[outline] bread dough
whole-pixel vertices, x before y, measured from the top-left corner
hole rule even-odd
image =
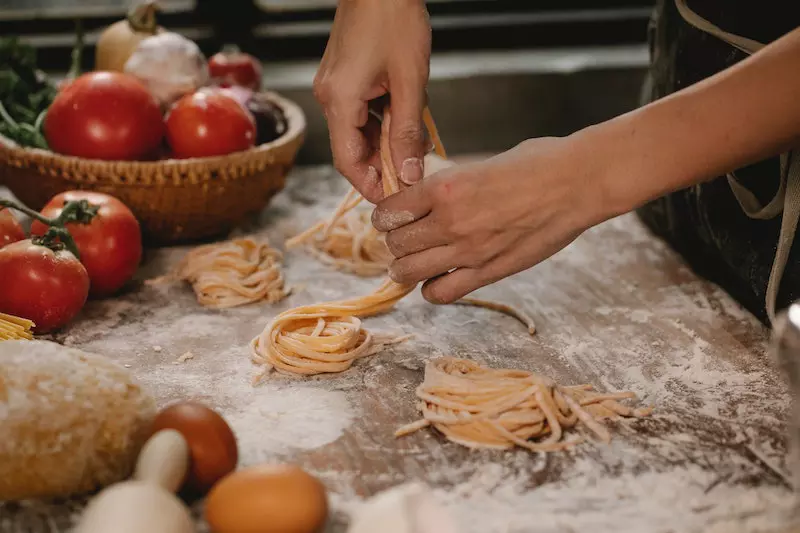
[[[392,488],[377,495],[368,501],[352,515],[348,533],[373,533],[379,531],[383,533],[458,533],[455,522],[448,512],[437,503],[433,495],[424,484],[410,483]]]
[[[44,341],[0,341],[0,470],[0,500],[16,500],[40,497],[54,497],[87,492],[123,479],[131,473],[155,412],[155,402],[132,379],[127,371],[104,357]]]

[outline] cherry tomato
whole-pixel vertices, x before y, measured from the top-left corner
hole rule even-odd
[[[25,239],[26,235],[22,227],[9,209],[3,208],[0,207],[0,248],[12,243]]]
[[[49,248],[32,243],[29,238],[9,245],[0,250],[0,278],[4,287],[0,292],[0,311],[31,320],[35,323],[36,333],[45,333],[64,326],[78,314],[86,301],[89,289],[89,277],[85,268],[72,253],[66,250],[54,251]]]
[[[88,225],[75,222],[66,225],[76,244],[80,255],[80,260],[87,270],[91,283],[91,295],[95,297],[108,296],[118,291],[132,278],[141,260],[142,254],[142,241],[139,223],[129,208],[116,198],[102,193],[83,191],[72,191],[58,194],[42,209],[41,214],[49,218],[55,218],[59,216],[66,202],[86,199],[91,205],[99,207],[98,212]],[[44,235],[47,230],[47,225],[35,220],[31,228],[32,235]]]
[[[217,91],[207,91],[201,90],[182,98],[171,108],[166,118],[167,136],[174,157],[181,158],[218,156],[248,149],[254,145],[256,135],[254,118],[237,101]]]
[[[220,52],[211,57],[208,64],[210,76],[216,80],[223,87],[234,85],[246,87],[257,92],[261,85],[262,71],[261,63],[253,56],[242,52],[233,46],[227,46]]]
[[[44,132],[51,149],[58,153],[92,159],[113,160],[134,160],[146,158],[158,148],[163,139],[164,127],[159,104],[142,83],[130,75],[114,72],[92,72],[78,77],[60,90],[46,114],[44,124]]]

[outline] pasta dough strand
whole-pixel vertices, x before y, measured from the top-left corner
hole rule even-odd
[[[256,378],[256,383],[273,370],[286,374],[305,375],[340,372],[346,370],[358,359],[375,354],[387,345],[403,341],[409,337],[374,336],[362,328],[360,318],[378,314],[391,308],[414,288],[400,285],[386,280],[375,292],[367,296],[346,300],[307,305],[285,311],[277,316],[251,343],[251,358],[254,363],[265,366],[265,371]]]
[[[353,299],[308,305],[285,311],[276,317],[250,344],[252,362],[264,367],[264,371],[256,377],[256,383],[274,370],[285,374],[310,375],[345,371],[358,359],[375,354],[388,344],[399,342],[407,337],[375,337],[362,328],[361,318],[388,311],[401,299],[414,290],[416,285],[401,285],[387,278],[373,294]],[[386,248],[379,233],[362,235],[360,241],[349,225],[346,232],[341,225],[344,218],[358,206],[362,197],[352,189],[345,197],[327,222],[321,222],[291,240],[290,245],[306,244],[352,272],[365,272],[377,266],[375,261],[364,257],[365,244],[368,238]],[[387,105],[382,126],[380,153],[382,165],[382,183],[385,197],[399,192],[403,186],[398,177],[392,161],[388,134],[391,122],[391,114]],[[518,318],[527,324],[531,333],[535,330],[530,319],[522,313],[506,305],[472,299],[463,302],[502,311]],[[425,110],[424,119],[440,156],[444,157],[444,152],[429,111]],[[349,252],[335,254],[333,250]],[[335,234],[338,240],[331,240]]]
[[[348,369],[356,360],[377,353],[386,345],[402,341],[408,337],[374,336],[362,328],[360,318],[384,312],[390,309],[401,299],[415,289],[416,285],[402,285],[387,279],[372,294],[352,299],[303,306],[285,311],[277,316],[251,343],[251,361],[265,367],[264,372],[255,378],[257,383],[273,370],[286,374],[305,375],[338,372]],[[401,185],[391,161],[388,130],[391,118],[388,106],[384,115],[381,139],[382,180],[385,196],[399,192]],[[322,229],[329,234],[339,219],[356,207],[361,200],[354,191],[345,197],[327,224]]]
[[[323,262],[341,270],[366,277],[384,274],[393,257],[385,245],[385,236],[376,230],[371,223],[371,211],[355,209],[364,199],[355,189],[351,189],[343,199],[328,220],[319,222],[310,228],[287,241],[287,249],[303,245],[316,257]],[[391,113],[388,105],[384,113],[380,143],[380,155],[382,166],[382,182],[384,193],[387,197],[400,191],[403,186],[397,175],[391,156],[391,148],[389,142],[389,129],[391,122]],[[434,144],[440,157],[445,158],[445,153],[429,111],[426,107],[424,115],[426,126],[434,139]]]
[[[336,269],[364,277],[369,277],[385,274],[392,257],[385,243],[384,235],[375,230],[370,220],[371,212],[365,209],[356,209],[363,199],[355,190],[351,189],[334,212],[328,221],[321,221],[302,233],[286,241],[287,248],[294,248],[303,245],[319,261]]]
[[[416,390],[422,419],[397,429],[396,437],[408,435],[431,425],[453,442],[472,448],[508,449],[516,446],[539,452],[559,451],[577,444],[579,440],[563,440],[564,430],[582,423],[603,442],[608,443],[611,439],[610,431],[599,421],[604,418],[648,416],[651,409],[632,409],[616,401],[625,398],[636,398],[631,392],[606,394],[593,392],[588,385],[568,387],[560,386],[548,378],[527,371],[489,368],[469,360],[444,357],[427,363],[423,382]]]
[[[284,298],[288,292],[284,287],[284,279],[281,270],[282,256],[280,252],[270,247],[267,242],[258,242],[249,238],[242,238],[219,243],[200,246],[189,252],[178,268],[177,277],[191,283],[200,304],[209,308],[220,309],[235,307],[259,301],[274,303]]]
[[[530,335],[536,334],[536,327],[532,318],[521,310],[506,304],[470,297],[466,297],[456,302],[457,304],[474,306],[496,311],[515,318],[526,326]]]
[[[34,337],[31,332],[35,325],[32,321],[4,313],[0,313],[0,341],[11,340],[30,340]]]

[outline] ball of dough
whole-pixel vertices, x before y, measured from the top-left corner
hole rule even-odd
[[[16,500],[39,497],[52,497],[87,492],[123,479],[131,473],[155,412],[155,403],[132,379],[128,372],[104,357],[44,341],[0,341],[0,470],[0,500]]]

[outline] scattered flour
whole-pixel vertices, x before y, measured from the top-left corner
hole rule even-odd
[[[278,456],[301,450],[314,450],[338,439],[353,420],[353,411],[343,392],[296,385],[274,385],[268,383],[257,388],[250,404],[241,407],[228,415],[228,420],[239,439],[240,453],[251,463],[263,462]]]
[[[717,484],[719,476],[696,466],[636,474],[626,473],[614,476],[602,471],[594,461],[577,461],[568,478],[531,489],[527,476],[499,464],[487,464],[480,467],[470,479],[450,489],[436,489],[436,496],[460,521],[462,533],[548,533],[582,531],[601,533],[679,532],[683,533],[708,532],[710,527],[719,532],[762,531],[785,526],[797,509],[795,496],[781,486],[755,491],[749,486]]]
[[[301,462],[328,485],[336,515],[327,533],[344,533],[346,520],[340,515],[373,491],[414,479],[433,484],[437,497],[461,519],[464,533],[570,532],[587,530],[597,533],[712,533],[759,532],[772,524],[785,524],[794,500],[773,474],[746,451],[752,445],[780,467],[785,455],[784,435],[789,396],[767,359],[767,330],[718,288],[697,278],[629,215],[590,230],[567,249],[532,270],[484,290],[477,296],[523,307],[533,316],[540,332],[533,338],[513,319],[479,308],[427,305],[416,291],[388,315],[370,317],[365,324],[373,332],[411,332],[415,338],[364,361],[341,375],[305,380],[271,378],[257,388],[251,385],[257,370],[251,363],[248,343],[277,313],[296,305],[367,292],[379,283],[333,272],[297,250],[286,254],[286,283],[299,289],[278,305],[255,305],[219,312],[200,309],[190,289],[182,284],[145,285],[118,299],[89,303],[80,320],[57,338],[72,345],[112,357],[127,367],[164,404],[186,399],[202,400],[220,410],[233,427],[241,444],[243,464],[286,458]],[[546,458],[526,453],[473,453],[448,443],[431,430],[395,442],[390,429],[414,420],[413,393],[426,361],[442,355],[472,358],[490,365],[530,369],[568,385],[583,380],[605,390],[634,390],[644,403],[657,407],[653,420],[613,428],[613,446],[586,447]],[[286,237],[327,216],[347,189],[343,180],[328,179],[331,170],[321,167],[295,171],[285,192],[277,196],[254,231],[281,247]],[[9,522],[0,503],[0,533],[64,531],[80,505],[63,503],[17,510]],[[181,259],[187,248],[171,248],[152,254],[142,270],[143,280],[164,273]],[[318,449],[325,446],[337,452],[328,463]],[[173,363],[188,351],[196,357],[181,366]]]

